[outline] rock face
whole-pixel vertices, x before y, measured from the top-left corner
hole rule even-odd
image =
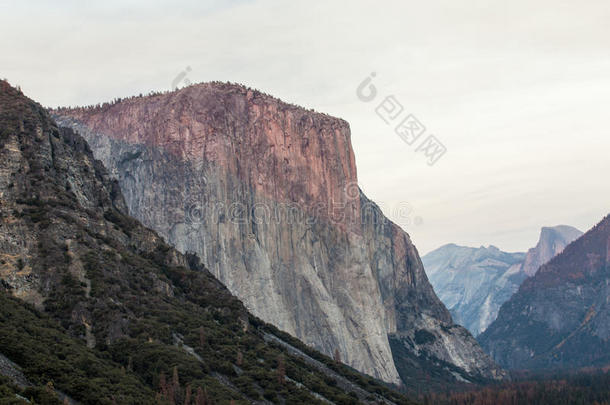
[[[540,267],[558,254],[562,252],[565,247],[573,241],[580,237],[583,233],[574,227],[563,225],[553,227],[542,227],[541,234],[539,240],[536,246],[528,251],[520,270],[529,277],[533,276]]]
[[[0,371],[20,383],[17,364],[27,379],[36,384],[49,384],[83,404],[111,404],[191,403],[187,396],[199,403],[364,403],[405,404],[412,403],[401,395],[309,348],[304,344],[249,314],[240,301],[203,267],[196,256],[182,254],[170,246],[157,234],[126,214],[127,208],[117,182],[110,177],[100,161],[95,160],[87,142],[69,128],[59,128],[44,109],[4,81],[0,81]],[[169,386],[162,381],[171,374]],[[242,245],[231,248],[248,250]]]
[[[54,115],[61,124],[78,129],[119,182],[131,214],[160,233],[182,252],[196,252],[208,268],[255,314],[328,354],[338,352],[345,363],[386,381],[398,383],[404,355],[397,357],[390,345],[402,348],[425,370],[436,366],[452,379],[456,372],[463,378],[495,378],[502,374],[465,330],[453,325],[450,315],[430,287],[416,249],[405,232],[385,218],[377,206],[360,193],[347,122],[287,104],[269,96],[237,85],[213,83],[191,86],[173,93],[131,99],[95,108],[54,111]],[[460,370],[449,371],[446,363]]]
[[[564,368],[607,365],[610,361],[610,270],[609,262],[610,242],[610,216],[606,216],[598,225],[570,244],[558,255],[539,269],[534,276],[525,280],[515,295],[501,307],[497,318],[479,338],[480,342],[497,361],[506,367],[518,369],[527,368]]]
[[[456,322],[466,327],[474,336],[478,336],[496,319],[499,308],[517,291],[523,280],[534,274],[538,268],[559,253],[571,242],[583,234],[580,230],[569,226],[561,225],[553,227],[543,227],[537,245],[526,253],[506,253],[493,246],[476,248],[465,247],[449,244],[429,253],[422,258],[429,279],[440,299],[447,306]]]
[[[525,257],[525,253],[510,253],[502,252],[495,246],[475,248],[466,247],[449,244],[429,253],[422,258],[429,279],[439,297],[449,310],[456,322],[465,327],[475,336],[479,335],[494,320],[501,305],[515,293],[521,283],[527,276],[518,270]]]

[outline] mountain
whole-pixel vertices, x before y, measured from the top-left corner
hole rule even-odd
[[[429,253],[422,258],[429,279],[439,297],[449,310],[455,321],[465,327],[476,337],[494,320],[501,305],[508,300],[527,276],[518,270],[525,257],[525,253],[509,253],[501,251],[495,246],[475,248],[459,246],[451,244],[441,247]]]
[[[573,241],[580,237],[583,233],[574,227],[563,225],[553,227],[544,227],[542,228],[539,240],[536,246],[528,250],[526,257],[520,269],[520,271],[530,277],[534,275],[540,267],[558,254],[562,252],[565,247]]]
[[[493,246],[476,248],[464,247],[451,244],[443,246],[429,253],[422,258],[429,279],[440,299],[447,306],[456,322],[466,327],[474,336],[478,336],[496,319],[499,308],[517,291],[521,283],[528,277],[534,274],[538,268],[560,252],[571,242],[583,234],[580,230],[569,226],[561,225],[553,227],[543,227],[537,245],[526,253],[506,253]]]
[[[534,276],[525,280],[515,295],[501,307],[497,318],[479,338],[482,345],[500,364],[513,369],[571,368],[591,366],[606,366],[610,364],[610,216],[606,216],[600,223],[570,244],[558,255],[539,269]]]
[[[130,214],[156,231],[181,252],[193,252],[200,256],[204,265],[236,295],[252,313],[329,355],[337,354],[352,367],[386,381],[412,386],[435,377],[436,381],[474,380],[501,377],[503,372],[488,358],[468,332],[452,322],[450,314],[436,296],[427,279],[418,252],[406,233],[386,217],[359,189],[349,127],[345,121],[291,105],[257,91],[234,84],[202,83],[169,93],[126,99],[87,108],[59,109],[52,112],[60,124],[78,130],[90,144],[95,156],[103,161],[123,191]]]
[[[111,179],[101,163],[94,158],[86,142],[72,130],[58,127],[42,107],[4,81],[0,82],[0,375],[0,403],[27,403],[26,397],[43,404],[157,404],[336,403],[411,403],[382,384],[309,348],[304,344],[250,314],[236,298],[201,265],[197,256],[183,254],[166,244],[160,236],[126,214],[127,208],[117,182]]]

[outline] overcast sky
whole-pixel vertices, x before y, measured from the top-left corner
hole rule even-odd
[[[387,215],[406,228],[422,254],[449,242],[473,246],[492,244],[509,251],[524,250],[535,244],[541,226],[566,224],[587,230],[610,211],[610,135],[610,4],[607,0],[415,1],[187,1],[183,2],[127,1],[19,1],[1,1],[0,28],[0,74],[45,106],[89,104],[155,90],[167,90],[182,71],[190,82],[218,80],[243,83],[290,102],[343,118],[350,122],[360,184],[367,195],[382,206]],[[418,142],[432,133],[448,150],[432,167],[424,155],[394,133],[395,120],[388,125],[374,111],[385,96],[393,96],[405,108],[400,118],[412,113],[427,129]],[[367,104],[356,96],[356,87],[373,71],[377,97]]]

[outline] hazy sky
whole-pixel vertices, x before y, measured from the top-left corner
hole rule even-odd
[[[167,90],[180,73],[190,68],[186,78],[192,82],[218,80],[244,83],[287,101],[346,119],[350,123],[361,187],[388,215],[407,230],[422,254],[448,242],[476,246],[493,244],[505,250],[524,250],[536,244],[540,226],[567,224],[586,230],[610,211],[610,135],[610,4],[609,0],[413,1],[197,1],[187,2],[123,1],[19,1],[1,1],[0,28],[0,75],[46,106],[89,104],[155,90]],[[413,114],[427,128],[424,137],[433,133],[447,148],[447,153],[433,166],[427,165],[425,155],[403,142],[375,112],[375,106],[390,94],[405,107],[403,114]],[[356,96],[356,87],[372,72],[376,73],[373,83],[379,95],[367,104]]]

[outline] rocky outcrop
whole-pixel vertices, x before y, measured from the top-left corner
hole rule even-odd
[[[537,245],[533,248],[529,249],[521,267],[520,271],[530,277],[534,275],[540,267],[558,254],[562,252],[565,247],[573,241],[580,237],[583,233],[579,230],[573,227],[564,225],[559,225],[552,227],[543,227]]]
[[[534,274],[538,268],[560,252],[571,242],[583,233],[570,226],[560,225],[552,227],[543,227],[537,245],[525,254],[503,252],[494,246],[476,248],[464,247],[451,244],[443,246],[429,253],[422,258],[429,279],[440,299],[447,306],[456,322],[466,327],[474,336],[478,336],[496,319],[499,309],[518,289],[521,283],[528,277]]]
[[[339,353],[342,360],[353,367],[390,382],[400,382],[396,365],[402,361],[390,347],[389,338],[399,341],[422,364],[432,360],[457,365],[464,378],[482,377],[493,378],[501,374],[468,333],[454,333],[451,317],[431,288],[416,250],[406,233],[389,221],[358,189],[355,162],[350,142],[349,125],[344,121],[289,105],[267,95],[236,85],[214,83],[191,86],[173,93],[136,98],[92,108],[53,111],[60,124],[78,129],[122,186],[130,213],[157,231],[180,250],[196,252],[211,271],[258,316],[328,354]],[[415,339],[417,330],[430,335],[429,339]]]
[[[497,318],[479,338],[480,342],[499,363],[510,368],[569,368],[591,366],[603,366],[610,363],[610,263],[609,259],[610,241],[610,216],[606,216],[600,223],[569,245],[558,255],[539,269],[534,276],[525,280],[515,295],[501,307]]]
[[[455,322],[465,327],[475,336],[481,333],[494,320],[501,305],[515,293],[521,283],[527,276],[519,269],[525,257],[525,253],[509,253],[501,251],[495,246],[475,248],[459,246],[451,244],[441,247],[429,253],[422,258],[426,272],[435,291],[451,313]]]

